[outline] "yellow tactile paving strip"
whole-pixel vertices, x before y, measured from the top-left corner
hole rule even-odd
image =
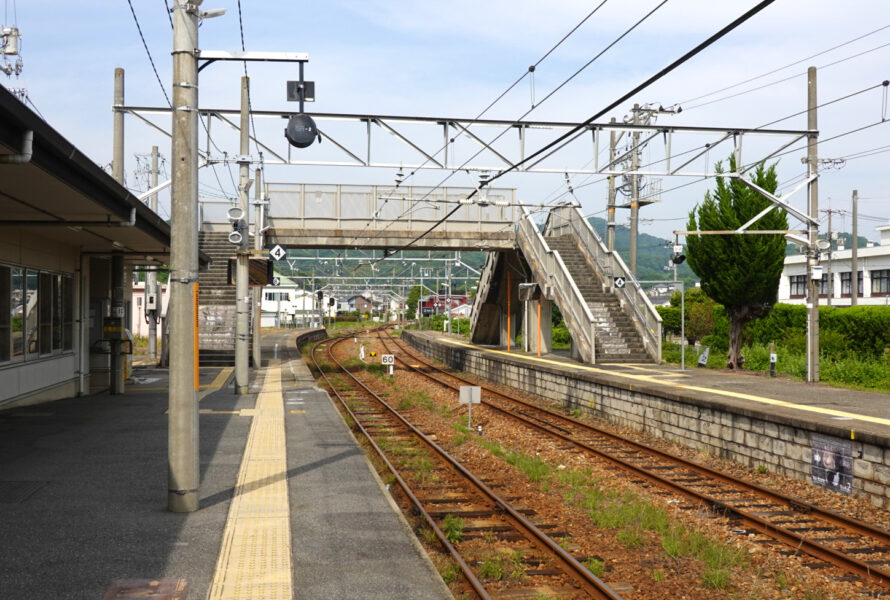
[[[280,372],[278,361],[270,361],[262,388],[258,396],[251,426],[224,532],[220,553],[207,600],[289,600],[293,598],[292,589],[291,546],[283,399]]]
[[[886,426],[890,426],[890,419],[865,415],[816,406],[806,405],[750,394],[706,387],[689,385],[676,381],[669,381],[651,376],[609,370],[583,365],[569,364],[552,360],[485,348],[447,338],[439,338],[442,342],[467,348],[486,353],[502,355],[538,363],[555,365],[583,371],[605,374],[615,377],[692,391],[699,391],[731,398],[737,398],[767,405],[793,409],[805,412],[815,413],[843,419],[854,419],[865,422]]]

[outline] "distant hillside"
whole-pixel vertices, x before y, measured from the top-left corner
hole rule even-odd
[[[673,240],[665,239],[639,232],[637,242],[637,280],[669,280],[673,278],[673,269],[665,270],[673,252]],[[615,225],[615,249],[626,263],[629,261],[630,235],[630,229],[622,225]],[[690,284],[698,280],[697,276],[692,272],[687,263],[683,262],[678,268],[678,278]],[[606,236],[607,224],[606,220],[596,217],[590,217],[589,222],[605,242]]]

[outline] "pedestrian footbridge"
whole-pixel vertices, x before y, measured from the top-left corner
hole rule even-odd
[[[572,355],[586,363],[661,361],[661,318],[618,254],[609,251],[578,208],[567,206],[551,207],[542,227],[516,200],[514,189],[494,188],[473,194],[474,188],[429,188],[413,186],[333,185],[293,183],[267,183],[268,207],[263,225],[266,247],[325,249],[330,248],[360,248],[396,251],[410,244],[411,249],[448,250],[487,250],[488,258],[480,278],[471,317],[471,338],[474,343],[514,346],[521,331],[524,346],[531,351],[551,351],[550,316],[554,302],[562,314],[572,339]],[[202,220],[203,239],[210,240],[214,230],[219,236],[228,227],[224,217],[210,218],[204,213]]]
[[[474,194],[472,200],[467,200],[475,188],[447,187],[389,186],[289,183],[267,183],[266,194],[269,202],[265,236],[267,246],[316,249],[337,248],[398,249],[410,243],[413,250],[505,250],[513,247],[513,229],[521,213],[516,202],[516,189],[492,188]],[[225,223],[225,214],[214,220]]]
[[[618,254],[609,251],[578,208],[564,206],[551,209],[543,226],[539,226],[526,210],[520,219],[514,235],[514,250],[490,253],[481,276],[471,316],[471,339],[474,343],[506,345],[514,344],[520,330],[524,347],[531,351],[549,352],[551,348],[551,314],[553,302],[559,308],[571,336],[573,356],[587,363],[608,362],[659,362],[661,354],[661,318]]]

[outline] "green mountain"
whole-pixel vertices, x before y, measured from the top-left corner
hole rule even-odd
[[[673,268],[666,269],[673,252],[673,241],[643,233],[638,233],[637,244],[637,267],[636,271],[637,279],[642,281],[653,280],[673,280]],[[630,238],[630,229],[622,225],[615,225],[615,249],[627,264],[629,260]],[[677,275],[679,279],[690,285],[699,279],[685,262],[678,266]],[[607,235],[607,221],[597,217],[590,217],[589,223],[605,242]]]

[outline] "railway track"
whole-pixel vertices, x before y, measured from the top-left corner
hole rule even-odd
[[[560,546],[552,536],[558,533],[558,525],[539,521],[533,512],[513,503],[517,499],[500,497],[495,490],[498,482],[482,480],[471,473],[435,443],[434,438],[423,433],[406,420],[382,398],[351,374],[349,369],[334,357],[334,347],[348,338],[344,337],[314,346],[311,356],[316,370],[325,381],[349,417],[391,473],[405,497],[461,570],[467,585],[481,598],[557,597],[620,600],[620,596],[589,571],[582,562],[589,557],[575,557]],[[343,377],[334,379],[329,372],[330,366],[319,361],[318,353],[326,349],[326,360],[335,365]]]
[[[835,566],[844,572],[838,579],[856,578],[890,589],[890,533],[867,524],[754,484],[740,480],[705,466],[620,437],[580,420],[482,386],[482,403],[496,413],[519,422],[541,434],[571,445],[573,451],[597,457],[628,473],[635,483],[658,489],[660,493],[680,497],[685,504],[680,508],[693,509],[704,505],[714,512],[727,516],[733,532],[740,535],[754,536],[760,542],[785,544],[787,553],[802,553],[808,557],[808,566],[815,569]],[[441,368],[406,344],[381,330],[378,334],[383,345],[406,368],[455,391],[462,385],[477,385]]]

